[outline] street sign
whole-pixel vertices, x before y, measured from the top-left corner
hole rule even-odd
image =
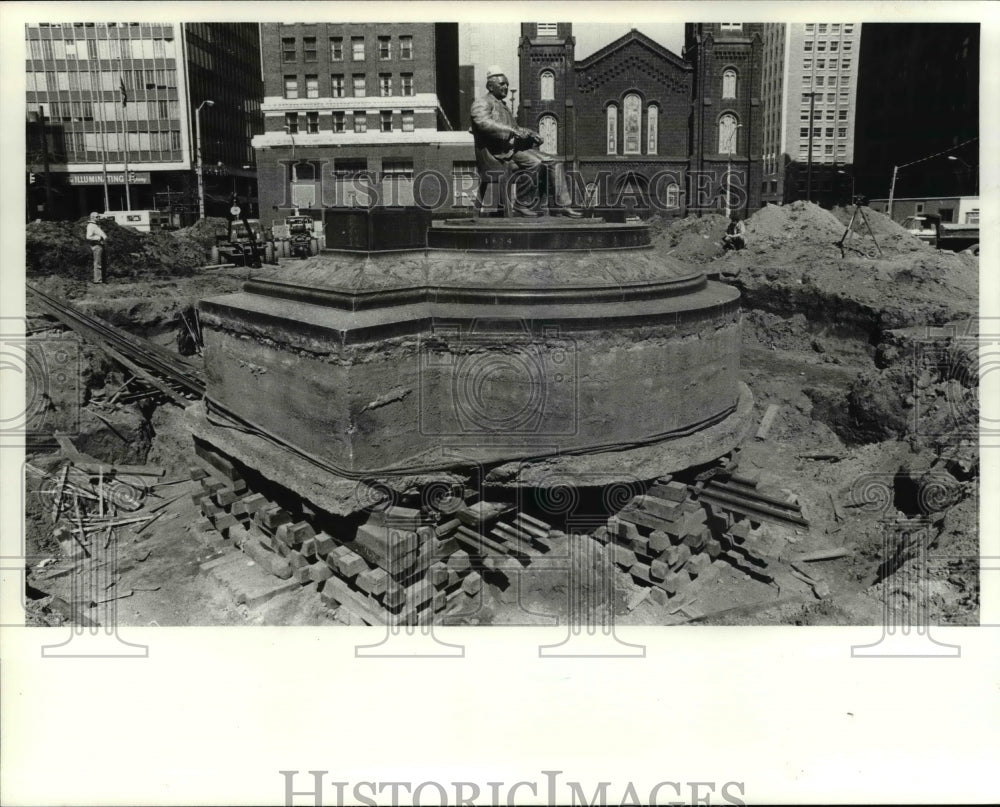
[[[241,212],[241,208],[235,205],[230,208],[230,214],[233,216],[238,216]]]

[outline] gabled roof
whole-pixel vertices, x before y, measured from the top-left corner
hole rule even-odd
[[[658,56],[685,70],[693,70],[692,65],[652,39],[636,29],[631,29],[628,33],[600,49],[583,60],[577,61],[575,66],[577,70],[586,69],[616,52],[634,43],[646,48]]]

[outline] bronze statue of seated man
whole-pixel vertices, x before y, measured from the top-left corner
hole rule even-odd
[[[481,176],[492,165],[511,164],[533,178],[533,197],[537,197],[540,173],[544,169],[554,188],[557,207],[554,213],[578,219],[582,214],[570,206],[572,201],[562,161],[537,149],[544,141],[534,130],[518,126],[511,111],[504,102],[509,90],[509,82],[501,67],[493,66],[487,70],[487,94],[476,100],[471,107],[471,131],[474,135],[477,163]],[[521,216],[534,217],[542,215],[523,194],[518,192],[520,183],[514,181],[513,186],[512,213]]]

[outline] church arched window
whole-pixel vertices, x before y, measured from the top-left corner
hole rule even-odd
[[[641,98],[636,94],[628,94],[623,101],[623,154],[641,154]]]
[[[719,137],[718,148],[718,153],[725,154],[736,153],[738,149],[737,137],[738,125],[735,115],[728,113],[724,113],[720,118],[718,124]]]
[[[658,153],[658,105],[652,104],[647,109],[647,154],[654,155]]]
[[[727,68],[723,73],[722,80],[722,98],[733,98],[737,97],[737,74],[735,69],[731,68]]]
[[[539,146],[539,150],[543,153],[550,154],[557,154],[558,150],[557,145],[558,125],[555,117],[551,115],[544,115],[539,119],[538,126],[538,130],[543,139],[543,143]]]
[[[614,155],[618,153],[617,142],[618,108],[614,103],[607,106],[606,115],[607,119],[606,128],[607,154]]]
[[[551,70],[546,70],[541,73],[540,80],[540,100],[547,101],[555,99],[555,75]]]

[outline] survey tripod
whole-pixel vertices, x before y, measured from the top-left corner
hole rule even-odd
[[[854,209],[850,220],[841,239],[837,244],[841,251],[842,258],[845,257],[844,246],[848,237],[854,230],[854,224],[860,214],[862,220],[878,251],[879,256],[883,255],[882,251],[873,231],[866,213],[864,209],[865,200],[863,196],[855,196],[852,200],[854,205]]]

